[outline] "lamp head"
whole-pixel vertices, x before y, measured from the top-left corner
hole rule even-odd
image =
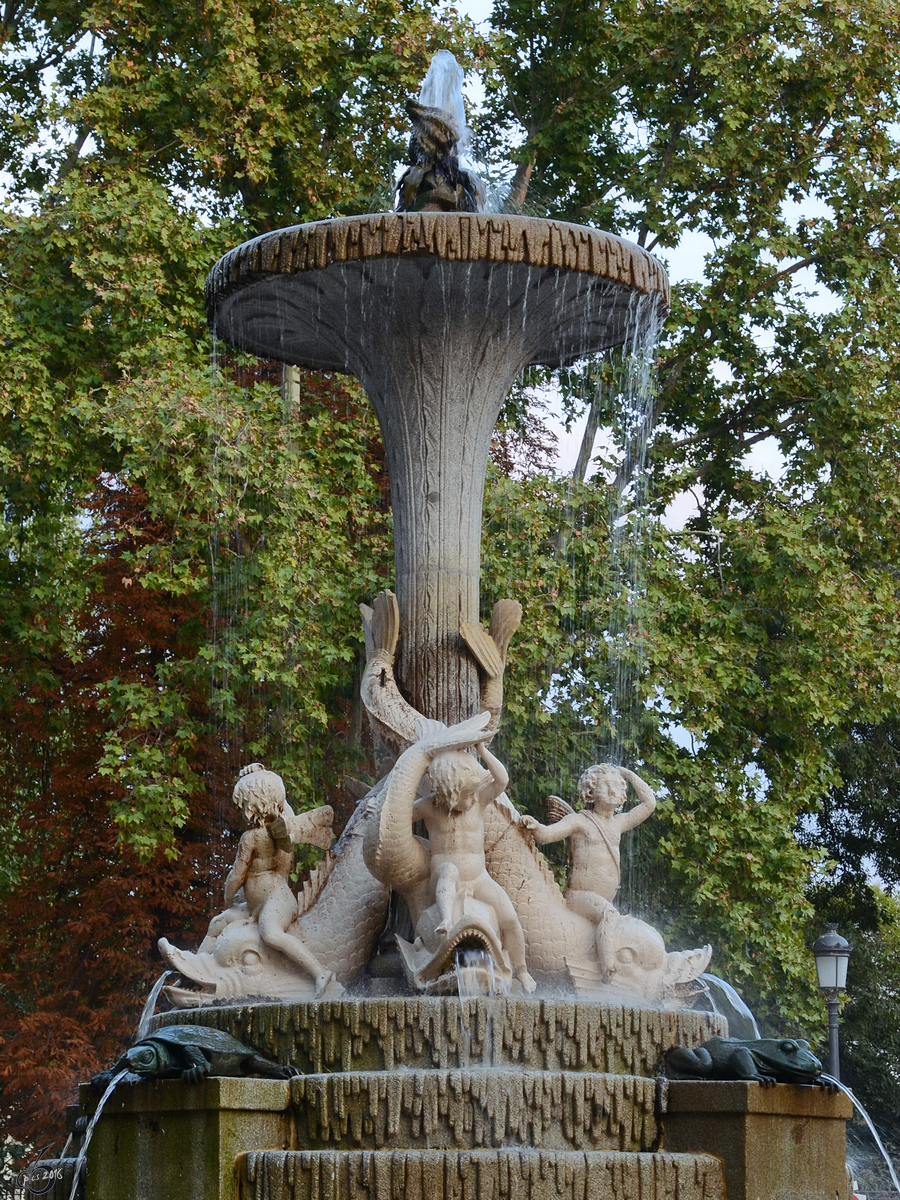
[[[849,956],[852,950],[850,943],[838,933],[836,924],[827,924],[824,934],[815,941],[812,950],[815,958],[820,990],[827,992],[832,992],[845,989]]]

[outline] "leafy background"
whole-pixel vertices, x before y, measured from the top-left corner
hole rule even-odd
[[[201,290],[209,265],[243,237],[298,221],[385,207],[407,134],[401,104],[417,90],[432,51],[450,46],[483,79],[486,100],[474,120],[480,152],[511,206],[621,231],[663,258],[691,234],[710,248],[692,283],[678,285],[656,358],[655,428],[643,477],[630,478],[628,435],[617,415],[619,364],[610,358],[553,381],[568,417],[587,414],[603,461],[591,475],[587,450],[567,480],[552,474],[541,377],[523,378],[498,430],[485,500],[483,605],[512,595],[526,610],[511,660],[502,746],[518,805],[541,816],[548,792],[572,796],[580,769],[612,747],[660,791],[658,817],[632,836],[621,902],[652,917],[674,945],[715,944],[717,970],[740,988],[771,1030],[823,1031],[807,945],[830,917],[857,942],[845,1019],[847,1076],[886,1126],[897,1112],[896,973],[898,622],[898,68],[896,6],[883,0],[550,3],[497,0],[487,35],[448,8],[418,0],[295,3],[217,0],[191,7],[141,0],[109,5],[20,2],[4,6],[1,29],[0,329],[0,737],[7,774],[0,860],[0,1107],[8,1134],[25,1144],[49,1141],[76,1082],[115,1057],[158,970],[156,937],[198,938],[214,907],[236,835],[228,798],[240,764],[259,757],[283,773],[296,804],[353,808],[344,776],[373,779],[374,764],[356,693],[362,654],[356,606],[392,581],[390,512],[378,426],[353,380],[305,373],[283,390],[280,368],[209,346]],[[636,484],[647,502],[615,558],[608,547]],[[747,453],[761,442],[777,450],[784,468],[776,480],[753,473]],[[690,487],[697,512],[677,531],[663,519],[668,503]]]

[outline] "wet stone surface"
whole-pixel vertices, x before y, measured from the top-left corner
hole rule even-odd
[[[238,1200],[370,1200],[436,1200],[596,1200],[724,1200],[721,1161],[706,1155],[637,1154],[503,1150],[462,1152],[396,1151],[343,1153],[337,1152],[249,1153],[238,1158]]]
[[[656,1082],[647,1078],[584,1073],[481,1069],[452,1071],[406,1071],[312,1075],[293,1080],[291,1091],[297,1145],[312,1148],[378,1148],[397,1146],[463,1149],[517,1146],[559,1150],[601,1149],[650,1151],[659,1142],[654,1110]]]
[[[463,1028],[461,1003],[457,997],[408,997],[231,1006],[165,1014],[155,1019],[156,1025],[188,1021],[224,1029],[262,1054],[307,1073],[393,1070],[399,1067],[422,1069],[454,1069],[481,1065],[521,1067],[541,1071],[582,1071],[654,1077],[665,1050],[672,1045],[695,1046],[715,1035],[727,1035],[726,1021],[718,1015],[695,1011],[668,1011],[562,1000],[526,998],[481,998],[465,1002],[467,1030]]]

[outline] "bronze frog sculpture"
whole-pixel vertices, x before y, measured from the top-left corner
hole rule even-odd
[[[676,1045],[665,1052],[665,1063],[668,1076],[675,1079],[748,1080],[770,1085],[780,1082],[800,1084],[816,1082],[823,1070],[822,1062],[811,1053],[808,1041],[793,1038],[748,1040],[714,1037],[693,1049]]]

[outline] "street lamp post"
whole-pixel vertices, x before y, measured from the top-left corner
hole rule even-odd
[[[838,933],[836,924],[827,924],[825,932],[813,945],[820,990],[824,993],[828,1015],[829,1073],[836,1081],[840,1081],[839,1048],[839,1037],[838,1033],[840,993],[845,989],[849,956],[852,948],[849,942]]]

